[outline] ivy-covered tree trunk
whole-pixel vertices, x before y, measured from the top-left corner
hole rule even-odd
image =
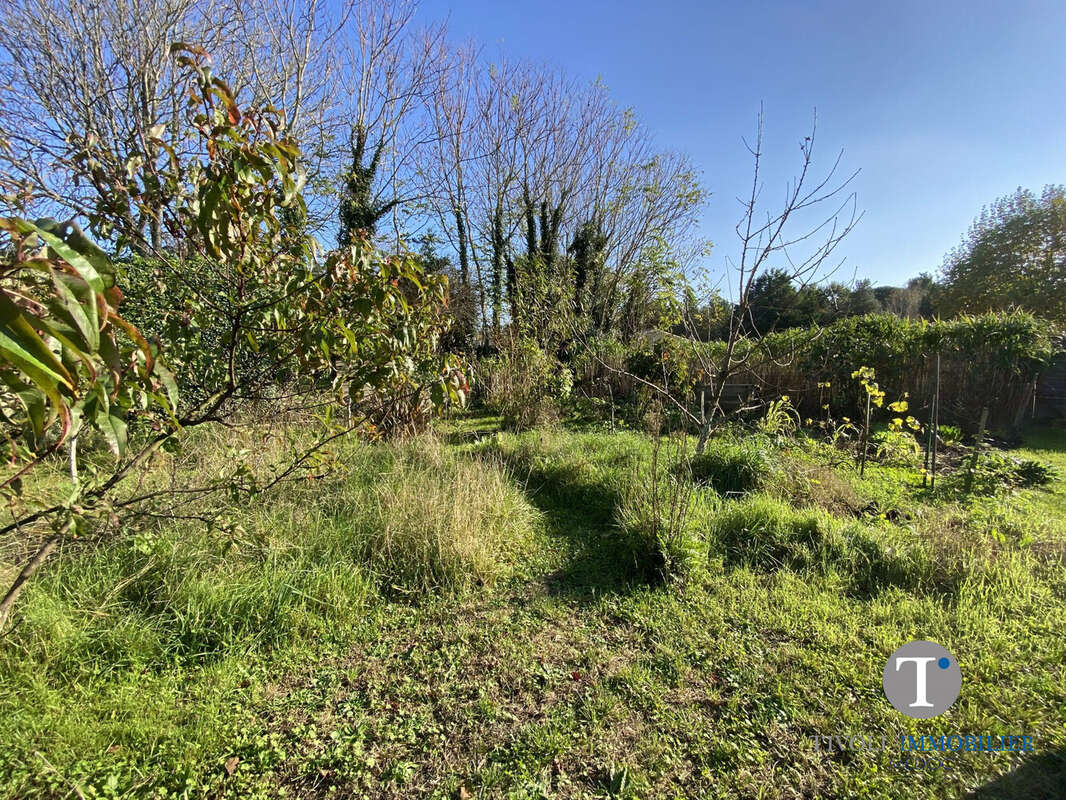
[[[356,123],[351,138],[351,162],[347,171],[343,174],[339,218],[338,244],[342,247],[349,247],[359,238],[359,234],[373,236],[378,222],[399,204],[399,200],[395,199],[382,203],[375,202],[373,187],[385,142],[380,140],[373,150],[369,162],[365,163],[368,133],[364,125]]]
[[[456,207],[454,211],[456,225],[458,244],[458,255],[460,267],[460,276],[463,283],[469,286],[469,266],[468,243],[466,229],[462,213],[460,208]]]
[[[498,202],[493,214],[492,223],[492,273],[491,277],[492,307],[492,325],[495,332],[499,334],[502,309],[502,286],[504,266],[504,249],[506,245],[504,237],[502,203]]]

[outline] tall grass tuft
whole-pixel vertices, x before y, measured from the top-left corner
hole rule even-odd
[[[763,489],[769,485],[775,474],[770,445],[759,436],[746,439],[723,438],[710,441],[703,453],[692,458],[690,466],[692,478],[698,482],[706,484],[725,497],[736,497]]]
[[[463,459],[431,437],[424,437],[390,449],[384,469],[373,485],[352,485],[344,508],[337,517],[337,545],[342,549],[351,548],[355,559],[387,586],[404,591],[455,590],[498,579],[513,560],[514,550],[528,543],[534,512],[498,463],[483,459]]]
[[[821,510],[813,508],[798,509],[775,497],[759,494],[726,505],[710,520],[708,533],[712,549],[720,553],[726,565],[743,566],[765,572],[787,569],[802,573],[825,575],[833,573],[843,578],[855,592],[865,594],[875,593],[890,586],[913,589],[926,585],[935,571],[928,552],[916,542],[882,528],[874,528],[855,521],[842,521]]]
[[[683,435],[669,438],[665,454],[661,452],[663,439],[656,434],[653,439],[650,463],[637,463],[632,476],[625,486],[615,515],[625,552],[637,570],[647,578],[658,579],[681,577],[692,572],[706,562],[706,545],[695,529],[696,491],[687,474],[688,459],[687,440]],[[666,464],[674,462],[681,469],[668,470]]]

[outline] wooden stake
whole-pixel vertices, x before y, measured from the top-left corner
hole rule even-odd
[[[862,441],[862,448],[860,466],[860,477],[864,477],[864,472],[867,455],[869,432],[871,413],[871,396],[867,390],[867,399],[865,419]]]
[[[965,492],[968,496],[971,493],[981,446],[983,440],[988,414],[988,408],[986,405],[982,410],[977,437],[974,444],[973,449],[970,466],[965,485]]]
[[[937,368],[934,397],[933,410],[932,450],[931,455],[931,463],[930,490],[935,489],[935,485],[937,462],[937,454],[939,427],[939,409],[940,391],[941,359],[939,352],[937,355]]]

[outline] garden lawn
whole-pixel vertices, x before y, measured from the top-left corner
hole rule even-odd
[[[919,472],[875,464],[863,479],[822,447],[789,440],[762,442],[770,476],[747,492],[721,496],[705,481],[692,487],[680,546],[662,562],[636,522],[635,503],[652,503],[653,439],[638,433],[543,431],[499,433],[492,418],[465,417],[446,425],[440,437],[403,446],[347,444],[338,461],[349,465],[345,475],[237,510],[243,532],[227,540],[183,525],[162,525],[121,546],[70,551],[54,562],[23,597],[16,625],[0,642],[0,797],[502,797],[525,798],[1066,797],[1066,573],[1062,564],[1066,447],[1063,432],[1033,432],[1023,453],[1060,465],[1054,485],[974,504],[922,493]],[[910,720],[884,699],[880,677],[889,653],[912,639],[933,639],[953,651],[963,671],[963,690],[951,710],[931,721]],[[818,750],[815,736],[954,734],[1031,735],[1034,753],[951,753],[939,769],[905,771],[892,767],[889,753]],[[663,446],[657,467],[669,479],[682,450]]]

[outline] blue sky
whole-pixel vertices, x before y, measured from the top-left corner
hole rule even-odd
[[[711,267],[722,270],[725,256],[735,252],[736,197],[750,181],[750,161],[740,138],[752,134],[760,102],[766,111],[767,195],[777,194],[797,163],[799,142],[807,132],[815,106],[818,114],[818,150],[823,164],[844,147],[844,166],[862,171],[854,184],[865,218],[841,247],[848,266],[835,277],[868,277],[880,284],[899,284],[922,271],[934,271],[984,205],[1020,186],[1037,190],[1047,183],[1066,183],[1066,0],[991,2],[929,0],[748,2],[553,0],[520,3],[495,0],[423,0],[419,14],[425,19],[449,16],[453,39],[475,38],[493,52],[559,65],[572,75],[590,80],[601,76],[621,104],[633,107],[664,147],[689,154],[712,194],[703,217],[702,233],[714,242]]]

